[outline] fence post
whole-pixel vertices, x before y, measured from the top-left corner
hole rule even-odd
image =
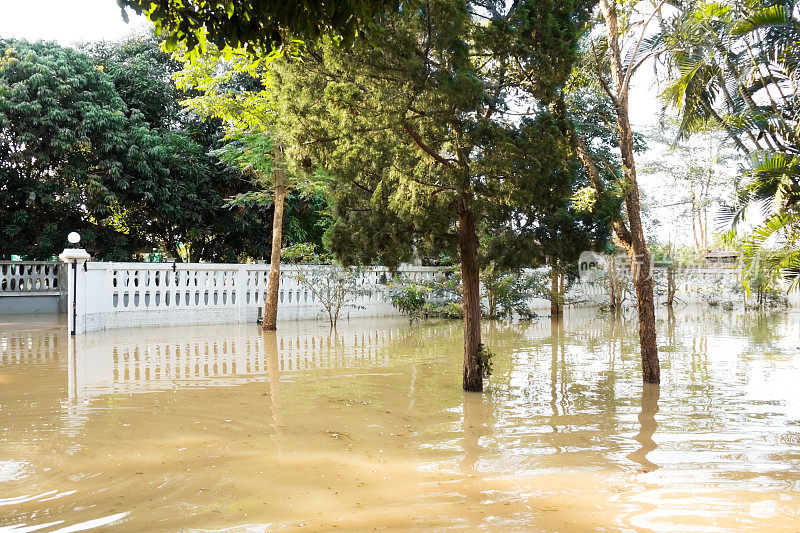
[[[84,269],[86,262],[92,257],[83,249],[74,248],[70,249],[66,249],[59,255],[59,259],[66,265],[67,291],[68,296],[67,303],[68,329],[71,335],[84,332],[85,328],[84,318],[86,306],[86,278]]]
[[[247,284],[248,278],[248,264],[238,264],[237,269],[235,283],[234,287],[236,306],[238,310],[238,319],[239,323],[247,321],[246,313],[247,311],[247,293],[249,288]]]

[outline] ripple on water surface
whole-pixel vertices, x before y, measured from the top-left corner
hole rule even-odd
[[[800,472],[800,397],[796,393],[800,326],[794,313],[761,316],[690,309],[658,319],[663,385],[642,387],[634,322],[588,311],[571,311],[563,322],[485,323],[483,340],[495,352],[494,373],[483,395],[460,392],[461,348],[460,322],[439,322],[412,326],[400,320],[346,321],[335,334],[315,323],[287,323],[277,332],[263,332],[254,325],[206,326],[96,332],[71,341],[59,323],[12,324],[5,316],[0,330],[0,531],[75,531],[115,527],[126,530],[217,530],[410,528],[569,531],[605,530],[662,531],[798,530]]]

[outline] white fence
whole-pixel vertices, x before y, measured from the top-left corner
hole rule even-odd
[[[19,314],[42,312],[57,312],[64,307],[60,303],[65,302],[66,292],[65,273],[66,269],[64,263],[40,261],[0,261],[0,314],[8,313]]]
[[[738,284],[740,274],[738,270],[727,268],[690,268],[678,272],[675,279],[676,301],[686,303],[699,303],[702,299],[702,295],[716,289],[716,284],[731,285]],[[597,303],[607,303],[609,298],[608,282],[606,277],[596,281],[576,283],[570,288],[569,299]],[[663,303],[666,298],[666,283],[667,269],[663,267],[654,267],[652,271],[655,281],[655,299],[657,304]],[[633,285],[629,281],[624,284],[626,303],[631,304],[635,303],[635,296],[633,292]],[[623,275],[629,279],[630,275],[627,269],[622,269]]]
[[[267,293],[269,264],[197,264],[84,262],[78,261],[76,280],[69,279],[69,328],[77,333],[121,327],[208,323],[255,322],[259,316]],[[387,267],[368,267],[357,272],[357,281],[363,290],[361,294],[349,299],[339,318],[396,315],[397,311],[386,296],[386,283],[393,276]],[[278,320],[289,320],[319,318],[325,315],[325,308],[312,291],[298,280],[301,266],[281,265]],[[439,269],[427,267],[404,267],[400,273],[418,281],[432,278]],[[331,270],[339,267],[325,266],[314,269]],[[73,300],[73,285],[76,286],[77,300]]]
[[[185,324],[255,322],[259,316],[267,293],[269,265],[259,264],[114,263],[86,262],[87,254],[81,250],[65,250],[61,257],[70,263],[68,271],[68,328],[75,333],[126,327]],[[388,283],[394,276],[387,267],[369,267],[356,272],[359,294],[348,299],[339,318],[391,316],[400,314],[387,296]],[[321,318],[325,316],[325,308],[310,287],[300,282],[298,276],[305,267],[282,265],[280,279],[278,321]],[[696,301],[701,290],[714,290],[714,280],[733,280],[737,273],[730,269],[700,269],[681,275],[677,281],[679,301]],[[573,289],[577,293],[577,300],[589,305],[607,300],[606,287],[601,283],[590,285],[578,283]],[[397,272],[405,278],[418,282],[430,280],[443,273],[439,268],[405,266]],[[549,302],[534,297],[530,302],[532,308],[538,310],[549,307]],[[335,266],[313,266],[323,277],[326,270],[333,275]],[[539,269],[528,273],[546,274],[546,270]],[[654,275],[663,277],[664,273],[657,268]]]
[[[4,293],[41,294],[59,294],[61,289],[60,273],[63,267],[62,263],[39,261],[0,261],[0,292]]]

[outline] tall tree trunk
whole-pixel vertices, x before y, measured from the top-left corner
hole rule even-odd
[[[483,391],[482,373],[478,363],[481,341],[480,319],[481,315],[479,285],[480,270],[478,264],[478,240],[474,218],[467,205],[464,197],[458,207],[459,218],[458,225],[462,286],[462,299],[464,338],[463,389],[467,391]]]
[[[610,94],[614,103],[620,137],[620,148],[628,192],[625,196],[626,212],[628,218],[631,242],[628,250],[637,298],[641,357],[644,383],[660,383],[660,367],[657,350],[653,282],[651,274],[650,253],[645,239],[641,218],[641,208],[634,154],[633,136],[628,113],[628,88],[632,71],[624,71],[619,38],[619,31],[616,4],[616,0],[600,0],[600,5],[608,27],[608,49],[612,79],[616,94]]]
[[[283,168],[276,168],[274,175],[274,207],[270,269],[268,280],[267,296],[264,303],[263,330],[276,330],[279,294],[281,252],[283,227],[283,216],[285,207],[286,187],[286,181]]]
[[[625,172],[628,177],[630,190],[626,198],[626,206],[632,240],[632,245],[629,249],[629,253],[637,300],[640,343],[643,377],[644,383],[660,383],[660,365],[657,348],[653,282],[651,270],[651,258],[644,234],[640,216],[641,210],[635,166],[633,158],[633,137],[627,118],[627,105],[620,119],[621,137],[626,140],[620,142],[625,163]]]

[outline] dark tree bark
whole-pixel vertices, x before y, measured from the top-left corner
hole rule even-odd
[[[264,304],[263,330],[276,330],[279,294],[281,252],[283,227],[283,217],[285,206],[285,200],[287,192],[285,175],[283,169],[277,168],[274,173],[274,206],[272,244],[267,294]]]
[[[479,283],[480,273],[478,262],[478,240],[474,218],[466,202],[467,198],[462,198],[458,208],[459,219],[458,224],[460,261],[461,265],[464,338],[463,389],[467,391],[483,391],[482,373],[478,362],[481,340],[480,320],[481,316]]]

